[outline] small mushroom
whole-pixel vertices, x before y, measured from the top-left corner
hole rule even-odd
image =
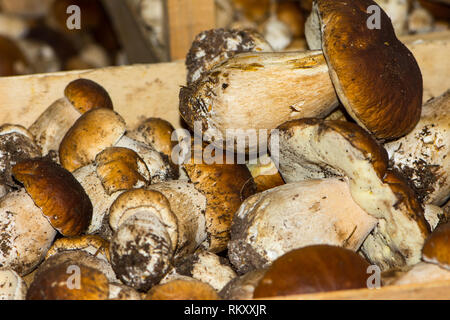
[[[35,138],[37,143],[41,148],[44,156],[51,151],[58,151],[61,141],[67,132],[81,115],[90,110],[96,108],[106,108],[113,109],[111,98],[105,89],[95,82],[87,79],[77,79],[68,84],[65,89],[63,98],[57,100],[44,111],[35,122],[28,128]]]
[[[412,265],[420,261],[422,246],[430,230],[429,226],[424,217],[423,210],[416,196],[405,180],[396,172],[388,169],[388,159],[386,150],[378,144],[374,138],[359,126],[350,122],[336,121],[326,121],[318,119],[304,119],[289,122],[278,127],[280,142],[279,164],[280,172],[287,183],[304,180],[329,178],[334,176],[343,177],[348,181],[352,198],[367,213],[378,220],[377,226],[364,242],[362,249],[368,260],[384,269]]]
[[[164,284],[154,286],[145,296],[145,300],[221,300],[216,290],[208,284],[194,279],[190,280],[174,280]]]
[[[109,296],[109,282],[105,275],[100,271],[82,264],[74,264],[74,261],[66,261],[54,265],[37,274],[27,293],[26,300],[106,300]],[[78,270],[78,273],[74,274],[74,270]]]
[[[362,209],[353,200],[348,183],[335,178],[317,180],[307,180],[276,187],[246,199],[234,216],[231,231],[231,240],[228,246],[228,255],[236,270],[241,274],[257,269],[267,268],[275,259],[291,250],[315,244],[325,244],[338,246],[357,251],[363,242],[376,225],[378,221]]]
[[[445,269],[450,270],[450,222],[446,222],[437,226],[437,227],[431,234],[427,239],[423,247],[422,253],[424,261],[429,263],[436,264],[440,267]]]
[[[442,205],[450,196],[450,109],[450,89],[442,95],[431,100],[424,104],[420,120],[416,127],[407,135],[397,140],[384,144],[393,167],[401,171],[406,178],[411,182],[412,187],[416,192],[420,201],[427,204]]]
[[[27,289],[26,283],[24,281],[16,272],[10,269],[0,269],[0,300],[25,300]]]
[[[384,11],[380,10],[380,27],[371,29],[367,27],[368,14],[366,9],[377,4],[371,0],[354,0],[338,1],[314,0],[312,12],[306,23],[306,38],[310,49],[321,49],[326,59],[332,81],[339,99],[351,117],[362,127],[373,134],[378,139],[393,139],[398,138],[410,132],[415,127],[419,120],[422,106],[423,84],[421,72],[413,55],[396,36],[390,19]]]
[[[275,260],[262,277],[254,291],[253,298],[262,298],[286,296],[290,295],[364,288],[367,284],[369,263],[363,259],[360,255],[350,250],[339,247],[324,245],[314,245],[290,251],[282,256]]]

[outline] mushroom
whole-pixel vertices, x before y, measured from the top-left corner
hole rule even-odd
[[[187,85],[191,84],[204,76],[213,66],[222,62],[238,53],[247,52],[274,51],[269,44],[258,32],[251,30],[220,29],[213,29],[201,32],[196,36],[186,57],[186,66],[188,71],[187,78]]]
[[[178,221],[176,215],[172,212],[169,202],[165,196],[156,191],[141,189],[133,189],[122,193],[113,204],[110,209],[110,225],[114,232],[110,247],[112,266],[118,278],[125,284],[141,291],[145,291],[159,282],[170,269],[177,246],[179,235]]]
[[[72,172],[79,168],[86,166],[94,162],[97,155],[105,149],[112,146],[131,149],[137,153],[145,163],[150,173],[151,178],[151,182],[156,182],[163,181],[176,176],[175,172],[168,162],[163,159],[162,155],[151,147],[145,144],[132,139],[125,135],[126,129],[126,125],[124,119],[117,113],[110,109],[104,108],[97,108],[84,113],[73,125],[66,134],[62,140],[59,149],[59,155],[61,163],[66,169]]]
[[[262,156],[257,159],[256,164],[252,163],[247,163],[247,166],[253,178],[254,184],[255,182],[257,192],[262,192],[269,189],[285,184],[285,183],[275,164],[267,154]]]
[[[258,145],[267,142],[267,131],[275,128],[279,125],[289,120],[310,117],[324,117],[338,105],[336,94],[331,82],[326,61],[320,51],[308,51],[304,52],[294,52],[276,53],[270,52],[238,54],[215,66],[198,81],[180,89],[180,114],[192,130],[197,131],[197,123],[201,124],[200,129],[205,133],[205,140],[210,141],[222,149],[223,140],[235,142],[226,146],[227,151],[235,152],[236,147],[241,141],[246,147],[246,151],[256,153]]]
[[[429,263],[436,264],[445,269],[450,270],[450,222],[446,222],[439,225],[437,227],[431,234],[427,239],[423,247],[422,253],[424,261]]]
[[[434,19],[431,13],[427,10],[419,5],[417,5],[411,12],[408,17],[408,29],[410,33],[424,33],[431,32],[434,27]]]
[[[81,264],[77,264],[73,261],[66,261],[54,265],[37,274],[27,293],[26,300],[106,300],[109,296],[109,282],[105,275],[99,270]]]
[[[0,269],[0,300],[25,300],[27,289],[27,287],[24,281],[14,270],[10,269]]]
[[[276,259],[291,250],[315,244],[325,244],[338,246],[357,251],[363,242],[376,225],[378,220],[368,214],[356,204],[352,197],[348,183],[337,178],[307,180],[276,187],[246,199],[234,216],[231,231],[231,239],[228,246],[228,255],[231,262],[240,274],[246,273],[252,270],[266,268]]]
[[[259,282],[254,291],[253,298],[266,298],[270,297],[331,291],[365,288],[367,285],[369,263],[356,253],[350,250],[339,247],[324,245],[313,245],[290,251],[283,255],[273,262]]]
[[[87,79],[77,79],[68,84],[65,89],[63,98],[57,100],[44,111],[35,122],[28,128],[35,138],[37,143],[41,148],[44,156],[51,151],[58,151],[61,141],[67,132],[81,115],[90,110],[96,108],[106,108],[113,109],[113,105],[109,95],[105,89],[95,82]]]
[[[0,247],[0,267],[9,267],[21,275],[27,275],[41,262],[52,243],[58,231],[62,234],[68,236],[75,236],[85,231],[90,221],[92,213],[92,205],[87,195],[73,176],[61,167],[48,159],[32,159],[21,161],[13,167],[13,175],[20,182],[24,184],[25,188],[8,194],[0,200],[0,228],[1,232]]]
[[[142,300],[140,294],[134,289],[120,283],[110,283],[109,286],[109,295],[108,300]]]
[[[408,133],[415,127],[419,120],[422,106],[423,84],[421,72],[413,55],[396,37],[391,21],[384,11],[380,9],[380,27],[371,29],[367,27],[368,7],[377,4],[371,0],[353,1],[355,0],[337,1],[315,0],[313,4],[313,10],[306,23],[306,38],[310,49],[322,49],[328,65],[331,78],[339,99],[351,117],[362,127],[373,134],[378,139],[393,139],[398,138]]]
[[[218,294],[225,300],[252,300],[255,288],[256,287],[266,271],[266,269],[256,269],[246,273],[243,275],[234,278],[227,284],[222,289]]]
[[[41,156],[39,148],[34,142],[33,136],[24,127],[17,125],[3,124],[5,125],[0,126],[0,186],[2,186],[0,193],[0,197],[18,187],[14,181],[12,175],[12,167],[18,162],[22,160],[39,157]]]
[[[209,284],[216,290],[219,291],[229,282],[236,277],[236,273],[231,267],[227,259],[210,252],[203,250],[199,250],[193,254],[189,255],[182,258],[176,263],[174,267],[177,274],[187,276]]]
[[[145,296],[145,300],[220,300],[220,297],[214,288],[207,284],[197,280],[193,279],[191,280],[174,280],[167,283],[154,286]]]
[[[436,281],[441,281],[450,280],[450,271],[442,268],[437,265],[429,263],[423,262],[419,262],[410,269],[411,270],[406,271],[399,275],[388,284],[391,285],[399,285],[414,284],[431,282]]]
[[[393,167],[401,171],[407,177],[421,202],[440,206],[445,203],[450,197],[450,155],[450,90],[447,90],[444,94],[431,100],[424,104],[421,117],[417,126],[407,135],[397,140],[384,144]]]
[[[384,269],[412,265],[420,261],[421,255],[420,251],[429,232],[429,226],[424,217],[423,210],[416,196],[405,180],[396,172],[388,169],[388,160],[387,153],[384,148],[380,146],[372,136],[356,124],[340,121],[326,121],[319,119],[304,119],[289,122],[279,126],[279,168],[280,172],[287,183],[306,180],[327,178],[335,176],[342,177],[349,182],[351,197],[364,211],[378,220],[378,224],[371,234],[367,237],[362,246],[362,250],[368,260]]]

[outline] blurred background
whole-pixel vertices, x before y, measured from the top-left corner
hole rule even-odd
[[[204,30],[214,28],[256,29],[269,41],[275,50],[307,50],[304,35],[304,24],[311,9],[312,0],[50,0],[0,0],[0,76],[7,76],[86,69],[141,63],[165,62],[184,58],[195,35]],[[450,0],[375,0],[390,17],[398,35],[415,34],[450,29]],[[67,22],[71,15],[66,9],[73,4],[81,9],[81,29],[68,29]]]

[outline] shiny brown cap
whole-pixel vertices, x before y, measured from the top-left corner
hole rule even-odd
[[[74,178],[72,174],[54,162],[44,158],[39,158],[22,161],[15,165],[12,171],[15,178],[24,185],[27,192],[33,199],[36,205],[40,207],[43,213],[55,229],[65,236],[75,236],[85,231],[89,225],[91,221],[93,209],[90,199],[78,181]]]
[[[313,5],[313,12],[317,11],[321,25],[322,49],[327,60],[332,80],[341,101],[350,115],[363,127],[379,139],[393,139],[404,135],[411,131],[419,121],[421,112],[423,88],[422,76],[418,65],[413,55],[396,37],[391,21],[384,11],[380,7],[380,28],[369,29],[367,25],[370,15],[367,11],[369,7],[378,4],[371,0],[316,0]]]
[[[215,289],[208,284],[197,280],[174,280],[167,283],[153,287],[146,295],[145,300],[222,300]]]
[[[140,156],[131,149],[119,147],[111,147],[106,149],[97,155],[95,160],[97,167],[96,169],[97,175],[100,179],[105,190],[108,195],[121,190],[126,190],[146,186],[150,179],[150,174],[146,165]]]
[[[423,260],[427,262],[436,264],[443,268],[450,270],[450,222],[449,222],[438,225],[438,226],[427,239],[422,250]]]
[[[109,282],[105,275],[100,271],[93,268],[82,265],[78,265],[72,261],[61,263],[50,267],[43,272],[37,274],[30,287],[27,293],[27,300],[104,300],[108,299],[109,293]],[[80,282],[76,283],[74,279],[75,272],[79,272]]]
[[[369,263],[363,259],[360,255],[350,250],[339,247],[326,245],[314,245],[290,251],[277,259],[272,264],[261,279],[254,292],[254,298],[260,298],[331,291],[364,288],[367,284]]]
[[[64,93],[66,97],[79,112],[83,114],[84,113],[95,108],[104,108],[113,109],[113,104],[111,99],[108,93],[102,86],[91,80],[86,79],[78,79],[71,82],[66,86]]]
[[[75,123],[65,135],[60,145],[59,152],[60,160],[63,167],[72,172],[79,168],[94,162],[96,155],[106,148],[111,147],[116,144],[119,139],[123,136],[126,130],[126,125],[124,119],[118,114],[111,109],[101,108],[97,108],[84,113]]]

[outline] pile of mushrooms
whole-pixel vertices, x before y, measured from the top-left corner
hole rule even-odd
[[[381,10],[381,29],[366,29],[367,7],[376,4],[371,0],[314,0],[305,30],[310,51],[279,53],[256,31],[215,29],[198,34],[187,57],[187,85],[180,90],[180,113],[189,128],[195,132],[197,120],[205,137],[224,136],[228,129],[265,129],[271,135],[258,134],[256,143],[237,134],[231,144],[215,138],[200,146],[184,136],[164,119],[148,118],[132,129],[116,111],[106,88],[88,79],[77,79],[67,85],[60,98],[47,108],[29,128],[5,123],[0,129],[0,299],[95,299],[99,300],[248,299],[369,287],[370,269],[380,270],[380,285],[417,283],[450,278],[450,159],[450,90],[423,104],[423,78],[414,56],[397,37],[391,19]],[[269,146],[266,153],[245,164],[228,164],[223,155],[211,154],[217,162],[197,162],[194,154],[224,148],[233,152],[243,138],[248,155],[262,142]],[[181,145],[190,149],[181,162],[176,149]],[[277,145],[266,143],[276,136]]]

